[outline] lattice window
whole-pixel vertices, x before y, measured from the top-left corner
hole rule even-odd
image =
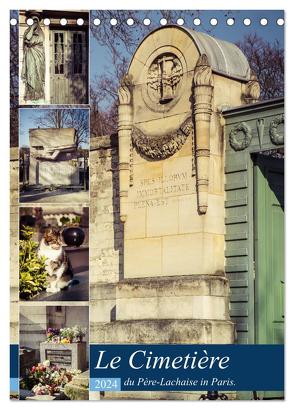
[[[64,44],[64,33],[54,33],[54,73],[57,74],[64,74],[64,59],[65,61],[64,52],[65,49]]]
[[[83,38],[82,33],[73,33],[73,73],[76,74],[82,74],[83,50]]]

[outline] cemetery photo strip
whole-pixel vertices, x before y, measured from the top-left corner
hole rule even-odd
[[[11,62],[10,82],[11,148],[11,301],[11,399],[36,400],[40,398],[50,400],[88,400],[89,396],[89,239],[89,152],[90,140],[89,81],[89,13],[77,11],[21,10],[11,12],[11,33],[10,40]],[[18,25],[12,23],[16,18]]]

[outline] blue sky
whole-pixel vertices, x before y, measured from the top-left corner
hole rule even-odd
[[[19,110],[19,147],[25,146],[29,146],[29,129],[34,128],[38,128],[37,122],[38,116],[39,118],[42,113],[42,109],[32,108],[23,108]],[[82,148],[88,148],[88,144],[81,144]]]
[[[284,10],[235,10],[226,11],[228,10],[218,11],[209,10],[207,11],[200,11],[201,25],[195,26],[191,17],[186,20],[184,26],[195,29],[197,31],[207,31],[207,29],[211,29],[210,35],[222,39],[233,42],[237,42],[243,39],[246,34],[254,33],[273,44],[277,39],[282,47],[284,47],[284,27],[276,24],[277,18],[284,18]],[[110,56],[108,50],[97,42],[97,41],[91,34],[90,59],[90,71],[92,80],[96,76],[101,74],[106,71],[111,72],[112,69]],[[160,26],[159,20],[161,16],[158,11],[151,12],[151,24],[152,30]],[[226,25],[226,20],[229,16],[235,19],[235,24],[231,26]],[[218,18],[218,25],[213,27],[210,24],[210,18]],[[244,18],[250,18],[252,22],[250,26],[245,26],[243,23]],[[269,21],[265,27],[260,24],[260,18],[265,18]],[[146,12],[141,11],[143,21]],[[195,11],[195,17],[198,17],[198,11]],[[109,21],[100,24],[110,24]],[[185,11],[183,11],[183,18],[185,18]],[[112,15],[115,16],[115,10]],[[168,22],[172,24],[177,22]],[[126,24],[125,22],[120,24]]]

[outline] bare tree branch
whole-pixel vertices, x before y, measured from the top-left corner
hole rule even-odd
[[[280,47],[278,40],[271,44],[259,37],[258,37],[256,33],[245,36],[243,41],[237,43],[237,45],[245,54],[249,62],[251,68],[257,76],[261,89],[261,99],[264,100],[284,96],[284,49]]]

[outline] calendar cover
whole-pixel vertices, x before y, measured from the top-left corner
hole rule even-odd
[[[284,11],[280,10],[22,10],[10,10],[10,240],[11,244],[10,393],[13,400],[284,400]]]

